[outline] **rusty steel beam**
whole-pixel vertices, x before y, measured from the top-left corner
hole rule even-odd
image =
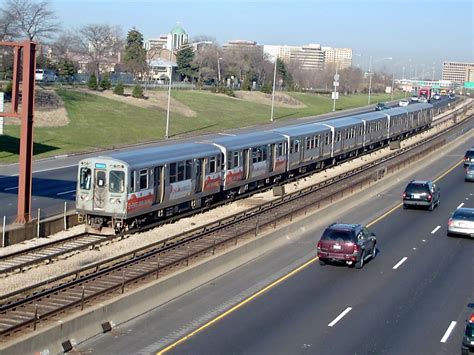
[[[14,46],[13,49],[14,56],[13,63],[13,70],[12,91],[12,95],[11,100],[13,113],[18,114],[19,94],[20,71],[21,56],[22,48],[21,46]]]
[[[20,153],[19,162],[19,181],[17,213],[16,223],[26,223],[30,221],[31,217],[32,172],[33,142],[33,119],[35,90],[36,44],[29,41],[22,42],[23,52],[23,65],[22,88],[21,123]],[[18,75],[19,73],[19,65],[18,67]]]

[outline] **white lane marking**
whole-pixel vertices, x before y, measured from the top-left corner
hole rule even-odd
[[[349,312],[352,310],[352,307],[347,307],[343,312],[330,323],[327,325],[330,327],[332,327],[341,319]]]
[[[444,335],[440,341],[442,343],[446,343],[447,340],[455,326],[457,322],[456,321],[452,321],[449,326]]]
[[[56,194],[58,195],[62,195],[66,194],[77,191],[75,189],[73,190],[62,192]]]
[[[18,186],[14,187],[6,188],[4,190],[6,191],[11,190],[18,189]]]
[[[439,224],[431,233],[431,234],[435,234],[441,227]]]
[[[457,208],[461,208],[464,204],[465,203],[461,203],[458,207],[457,205]]]
[[[424,239],[422,239],[422,242],[426,242],[426,240]]]
[[[403,257],[392,269],[396,270],[397,268],[407,260],[407,257]]]
[[[33,171],[33,174],[37,173],[50,171],[63,169],[72,167],[76,167],[79,165],[77,164],[71,164],[73,165],[68,165],[55,168],[38,170]],[[17,177],[20,175],[18,174],[12,174],[14,175],[2,176],[0,178],[1,179],[13,177]]]

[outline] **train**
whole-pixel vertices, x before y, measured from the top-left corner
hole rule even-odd
[[[79,161],[76,196],[76,208],[80,221],[86,224],[87,229],[97,231],[119,232],[142,227],[144,223],[169,217],[183,212],[208,206],[223,199],[233,199],[241,194],[270,187],[300,174],[320,170],[387,145],[390,141],[401,140],[431,127],[434,112],[432,104],[417,103],[407,106],[320,121],[312,120],[281,127],[257,127],[251,132],[217,134],[187,142],[168,142],[162,146],[138,148],[134,150],[118,152],[105,156],[90,157]]]

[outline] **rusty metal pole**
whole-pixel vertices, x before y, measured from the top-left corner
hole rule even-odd
[[[35,92],[34,90],[35,82],[35,75],[36,59],[35,52],[36,44],[29,41],[23,41],[23,73],[21,123],[21,132],[19,166],[19,182],[17,214],[17,223],[25,223],[30,221],[31,211],[32,175],[33,139],[33,119]]]
[[[17,114],[18,110],[19,98],[19,87],[21,62],[21,58],[22,46],[14,46],[13,49],[14,58],[13,59],[13,68],[12,91],[12,95],[11,100],[13,113]]]

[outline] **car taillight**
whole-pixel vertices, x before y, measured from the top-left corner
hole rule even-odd
[[[353,249],[354,253],[355,253],[359,252],[360,248],[360,246],[359,245],[354,243],[354,248]]]
[[[448,226],[453,226],[454,223],[452,219],[450,217],[448,221]]]
[[[432,197],[431,193],[430,195],[429,193],[427,197],[428,201],[431,201]]]
[[[407,195],[405,191],[402,196],[403,199],[405,199]]]
[[[317,245],[317,250],[321,250],[321,242],[318,242]]]

